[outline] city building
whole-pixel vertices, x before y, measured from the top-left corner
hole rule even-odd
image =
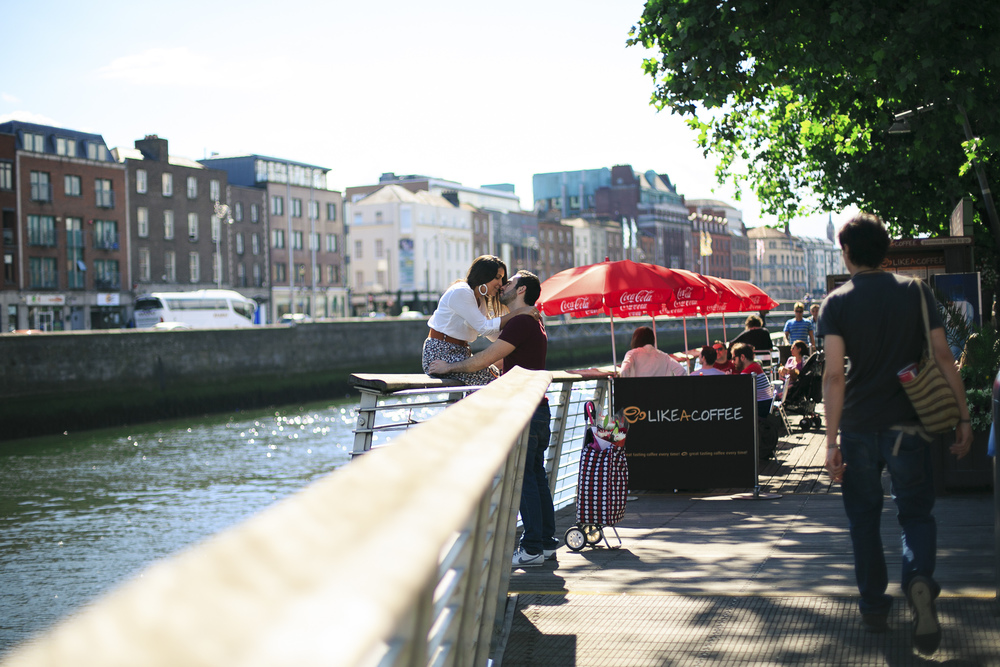
[[[768,227],[755,227],[747,231],[754,257],[752,264],[753,282],[776,300],[786,304],[804,299],[807,292],[805,264],[805,254],[803,244],[789,233]]]
[[[270,306],[271,322],[288,313],[302,314],[315,318],[347,316],[349,295],[346,285],[345,234],[342,193],[327,189],[328,168],[266,156],[252,154],[228,157],[215,156],[198,161],[204,166],[225,171],[230,186],[262,190],[267,205],[263,210],[263,236],[270,249],[263,254],[269,264]],[[245,262],[246,270],[252,270],[252,263]],[[237,271],[241,262],[234,262]]]
[[[534,273],[543,281],[559,272],[574,267],[573,228],[565,225],[560,221],[554,221],[538,220],[539,241],[538,260]]]
[[[432,312],[440,296],[451,283],[466,276],[473,258],[473,207],[455,204],[454,197],[422,191],[412,192],[401,185],[392,183],[346,205],[350,223],[352,302],[353,314],[360,315],[375,312],[398,314],[404,305],[413,311]]]
[[[4,279],[0,295],[3,330],[38,329],[43,331],[118,328],[125,326],[131,299],[131,275],[125,166],[116,162],[101,135],[18,121],[0,123],[0,159],[0,202],[3,208]]]
[[[540,254],[539,221],[533,212],[521,211],[492,211],[486,211],[490,221],[492,255],[496,255],[503,259],[511,275],[522,268],[536,274]]]
[[[398,176],[392,172],[382,173],[377,184],[347,187],[344,195],[347,202],[355,202],[389,184],[398,185],[412,192],[426,191],[431,194],[440,195],[447,193],[454,193],[458,203],[466,203],[478,209],[485,209],[504,212],[516,212],[521,210],[520,201],[514,190],[514,186],[509,184],[485,185],[480,187],[468,186],[450,180],[420,175],[404,175]]]
[[[693,227],[697,230],[703,228],[712,235],[712,253],[706,265],[709,269],[708,274],[719,277],[750,281],[749,241],[746,235],[746,229],[742,219],[742,211],[722,201],[709,199],[686,199],[686,204]]]

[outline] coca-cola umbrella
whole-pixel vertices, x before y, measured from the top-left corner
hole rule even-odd
[[[719,279],[725,281],[731,288],[741,296],[743,303],[739,312],[758,311],[765,311],[770,310],[780,305],[757,286],[749,282],[735,279]]]
[[[606,260],[602,263],[568,269],[554,275],[542,283],[537,305],[540,311],[548,316],[564,314],[583,316],[603,313],[611,317],[613,363],[617,366],[613,324],[614,316],[623,317],[661,314],[676,302],[704,299],[706,291],[705,282],[689,272],[679,272],[653,265],[625,260],[613,262]]]

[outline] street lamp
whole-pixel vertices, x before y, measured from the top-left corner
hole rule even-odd
[[[219,227],[216,236],[216,255],[218,263],[217,284],[217,288],[221,289],[223,266],[222,262],[221,249],[222,221],[225,220],[228,226],[234,223],[230,208],[227,204],[221,204],[217,199],[214,204],[215,215],[219,222]]]

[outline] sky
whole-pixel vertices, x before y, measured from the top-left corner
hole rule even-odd
[[[480,3],[467,0],[383,1],[188,2],[0,0],[7,29],[0,43],[0,61],[8,63],[0,82],[0,122],[16,119],[101,134],[110,147],[129,147],[149,133],[168,139],[171,154],[191,158],[255,153],[328,167],[328,188],[337,189],[375,183],[383,172],[426,175],[473,185],[512,183],[524,209],[533,209],[532,174],[630,164],[638,171],[665,173],[687,199],[719,198],[741,209],[747,227],[774,223],[744,186],[743,201],[736,201],[733,186],[715,183],[715,160],[705,158],[681,118],[650,106],[655,81],[642,71],[643,49],[625,46],[629,30],[641,17],[642,0],[510,0],[504,3]],[[827,213],[792,221],[794,235],[826,237]],[[848,217],[834,211],[835,226]]]

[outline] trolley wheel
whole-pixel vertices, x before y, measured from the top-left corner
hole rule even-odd
[[[583,530],[575,526],[568,529],[564,536],[564,541],[567,547],[573,551],[580,551],[586,546],[587,540]]]
[[[586,525],[584,528],[587,544],[592,545],[600,543],[603,538],[603,531],[601,527],[594,525]]]

